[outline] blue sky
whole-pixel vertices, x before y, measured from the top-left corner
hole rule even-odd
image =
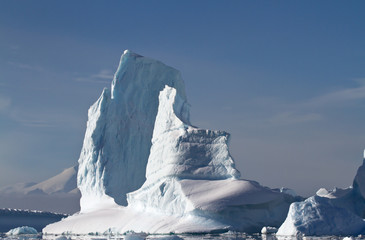
[[[349,186],[362,159],[365,142],[365,67],[365,2],[361,1],[118,1],[4,1],[0,5],[0,186],[29,181],[41,181],[76,163],[81,149],[87,118],[87,109],[99,96],[104,86],[108,87],[123,51],[129,49],[142,55],[157,59],[180,70],[185,80],[193,124],[205,128],[225,130],[231,133],[231,152],[244,178],[252,179],[271,187],[287,186],[304,195],[311,195],[320,187]]]

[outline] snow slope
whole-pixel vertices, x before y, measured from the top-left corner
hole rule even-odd
[[[121,58],[120,63],[112,82],[111,90],[105,89],[99,99],[89,110],[87,128],[79,161],[78,186],[82,194],[80,203],[82,212],[91,211],[102,206],[113,204],[114,201],[121,205],[127,205],[126,194],[139,188],[145,182],[145,172],[150,149],[154,123],[158,107],[158,95],[165,85],[175,87],[182,98],[186,100],[184,83],[178,71],[158,61],[143,57],[126,50]]]
[[[133,152],[145,148],[138,145],[127,145],[135,138],[139,139],[140,130],[132,129],[139,120],[135,120],[130,131],[122,135],[126,140],[118,139],[118,131],[114,131],[114,138],[109,137],[104,123],[114,124],[129,122],[129,116],[125,114],[116,116],[109,113],[109,104],[103,101],[115,101],[104,91],[103,96],[89,110],[88,130],[85,136],[83,151],[80,158],[79,179],[78,183],[82,194],[81,203],[82,211],[60,222],[49,225],[42,232],[57,234],[63,233],[86,234],[91,232],[106,233],[124,233],[128,231],[155,233],[217,232],[231,230],[250,232],[258,232],[264,226],[279,226],[285,217],[290,203],[294,201],[293,196],[266,188],[253,181],[239,179],[240,175],[228,150],[229,134],[223,131],[212,131],[191,126],[189,120],[189,108],[185,95],[181,95],[177,89],[166,84],[159,95],[153,96],[148,91],[156,91],[153,82],[159,86],[161,79],[143,80],[151,81],[150,90],[132,79],[123,80],[128,82],[129,92],[136,92],[142,98],[147,95],[146,102],[157,102],[156,114],[148,116],[153,118],[153,133],[150,137],[148,162],[144,167],[145,181],[137,190],[127,193],[128,206],[124,207],[117,204],[111,193],[108,196],[109,179],[114,179],[112,184],[121,184],[127,169],[132,176],[140,176],[143,170],[129,167],[128,162],[121,157],[117,158],[103,152],[111,148],[123,150],[126,145]],[[114,173],[107,170],[108,164],[115,164],[119,161],[117,165],[126,168]],[[133,69],[136,73],[128,73],[127,76],[138,76],[145,71],[142,63],[139,68]],[[150,76],[165,76],[159,67],[149,67],[160,74],[149,72]],[[96,129],[103,126],[103,131],[88,132],[92,125]],[[139,117],[138,111],[146,111],[146,108],[136,109],[135,115]],[[127,52],[122,57],[128,54],[137,58],[143,57]],[[131,101],[119,96],[119,102]],[[94,139],[101,138],[106,141],[95,143]],[[133,162],[140,168],[142,162]],[[115,85],[112,89],[116,92],[120,92]],[[144,140],[138,144],[147,144]],[[95,155],[86,157],[86,153]],[[122,65],[129,60],[122,60]],[[119,106],[122,103],[113,103]]]
[[[314,236],[329,235],[351,235],[353,236],[365,233],[365,200],[364,196],[365,190],[365,155],[364,157],[364,161],[358,170],[353,183],[353,186],[346,189],[335,188],[332,192],[322,188],[318,191],[316,195],[309,198],[302,202],[298,202],[291,204],[289,212],[285,221],[279,229],[277,235],[283,236],[290,235],[310,235]]]
[[[34,211],[25,210],[11,209],[0,209],[0,232],[6,232],[17,227],[23,226],[27,226],[35,228],[39,232],[47,225],[54,222],[61,220],[63,218],[67,217],[67,215],[48,212]]]
[[[51,178],[39,183],[22,183],[0,189],[0,207],[19,209],[28,209],[44,211],[57,212],[71,214],[79,211],[80,207],[79,201],[80,197],[80,193],[77,187],[77,177],[78,165],[64,170],[64,171],[59,174]]]

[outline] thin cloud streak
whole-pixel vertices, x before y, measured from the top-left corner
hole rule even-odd
[[[51,122],[40,120],[19,120],[21,121],[17,121],[24,126],[31,127],[56,127],[56,125],[49,123]]]
[[[78,77],[74,79],[75,81],[80,82],[98,83],[109,84],[113,78],[114,77],[111,71],[109,70],[102,70],[97,73],[91,75],[87,77]]]
[[[57,113],[51,114],[53,113],[28,112],[24,109],[18,108],[17,109],[13,109],[7,113],[8,117],[18,124],[26,127],[49,128],[57,128],[65,126],[67,127],[78,128],[83,119],[78,116],[67,114]]]
[[[40,72],[44,72],[46,71],[43,67],[35,65],[26,64],[13,62],[9,62],[7,63],[18,68],[24,69],[27,70],[35,71]]]
[[[302,124],[312,122],[321,121],[325,119],[324,110],[346,104],[355,104],[360,101],[365,99],[365,83],[364,79],[353,80],[358,83],[358,87],[345,88],[330,92],[324,94],[316,97],[307,99],[300,102],[292,102],[280,101],[280,99],[274,98],[261,98],[252,100],[250,104],[258,106],[259,111],[267,112],[265,120],[261,121],[263,125],[281,125]]]
[[[321,114],[315,113],[302,113],[288,112],[284,112],[275,115],[268,120],[270,124],[271,123],[277,125],[287,125],[292,124],[305,123],[319,121],[323,120],[324,118]]]
[[[11,104],[11,99],[9,98],[0,96],[0,111],[2,111],[8,108]]]
[[[101,70],[100,72],[94,75],[91,75],[92,78],[106,79],[109,80],[113,79],[114,76],[111,71],[107,70]]]
[[[352,88],[346,88],[332,92],[323,95],[312,99],[308,101],[308,102],[304,105],[321,107],[339,103],[345,103],[350,101],[357,100],[365,99],[365,82],[361,82],[357,81],[360,83],[360,86]]]

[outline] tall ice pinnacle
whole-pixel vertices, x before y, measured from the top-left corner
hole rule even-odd
[[[89,108],[87,126],[84,141],[79,160],[78,185],[82,195],[80,202],[82,213],[114,202],[121,205],[127,205],[126,194],[139,188],[145,181],[146,166],[150,151],[152,135],[159,102],[159,93],[167,85],[175,88],[182,99],[186,102],[185,87],[179,71],[158,61],[147,58],[126,50],[121,57],[120,63],[112,82],[111,90],[105,89],[97,101]],[[184,120],[189,122],[188,114]]]

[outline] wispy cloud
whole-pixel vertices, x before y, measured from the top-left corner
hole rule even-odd
[[[319,121],[323,119],[323,115],[316,113],[308,113],[288,112],[283,112],[275,115],[271,117],[268,121],[273,124],[278,125],[285,125],[302,123],[306,123],[310,122]]]
[[[70,127],[79,127],[83,119],[79,116],[75,116],[74,114],[63,113],[59,112],[55,113],[56,112],[36,112],[21,108],[14,108],[7,112],[8,117],[18,124],[22,126],[28,127],[47,128],[57,127],[57,128],[65,126]]]
[[[48,127],[55,127],[56,125],[51,123],[47,121],[41,120],[21,119],[23,120],[18,120],[18,123],[22,124],[23,126],[32,127],[43,127],[41,128]]]
[[[305,99],[301,101],[286,101],[276,98],[261,98],[252,100],[251,103],[259,109],[264,112],[265,120],[261,123],[272,125],[281,125],[302,124],[321,121],[326,118],[326,114],[330,108],[347,106],[350,104],[356,104],[365,99],[365,79],[354,79],[358,86],[350,87],[345,87],[332,91],[323,94],[312,98]]]
[[[106,70],[104,69],[95,74],[89,75],[91,76],[83,77],[78,77],[74,79],[75,81],[82,82],[100,83],[110,83],[113,78],[113,74],[110,70]]]
[[[20,46],[18,45],[13,45],[15,44],[11,45],[10,44],[9,48],[14,51],[16,51],[20,49]]]
[[[363,81],[357,80],[359,86],[351,88],[345,88],[331,92],[325,94],[314,98],[305,103],[306,105],[310,105],[319,106],[319,107],[332,104],[343,103],[349,102],[349,101],[365,99],[365,81]]]
[[[0,96],[0,111],[7,109],[9,107],[11,103],[11,99],[7,97],[4,97]]]
[[[28,112],[24,109],[15,108],[8,112],[9,117],[14,121],[19,124],[23,126],[32,127],[53,127],[54,125],[49,120],[47,116],[47,114],[42,114],[30,113]]]
[[[42,67],[37,65],[26,64],[22,63],[11,62],[11,61],[7,63],[18,68],[32,71],[44,72],[46,70]]]

